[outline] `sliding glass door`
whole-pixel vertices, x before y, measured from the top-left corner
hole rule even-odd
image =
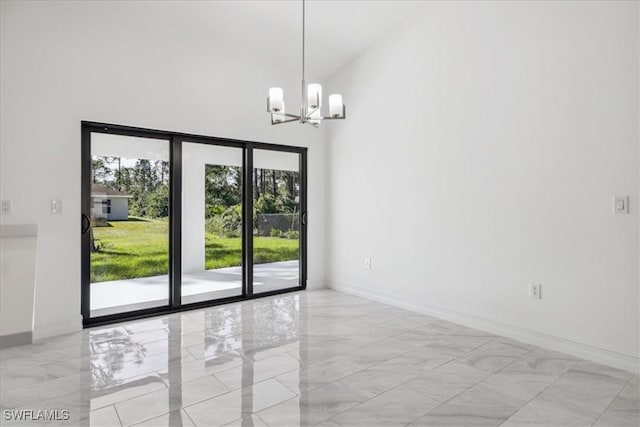
[[[241,148],[194,143],[182,142],[182,240],[182,261],[181,302],[185,304],[243,295],[243,258],[242,254],[243,218],[243,152]]]
[[[304,288],[306,279],[306,149],[302,148],[190,135],[113,125],[82,122],[82,313],[85,325],[111,322],[129,318],[234,301]]]
[[[169,152],[170,144],[168,140],[101,133],[91,133],[89,198],[90,206],[84,217],[85,227],[88,223],[89,248],[85,248],[90,257],[90,316],[96,317],[169,305],[169,178]]]
[[[253,200],[254,212],[253,245],[253,292],[257,294],[277,290],[297,287],[301,285],[300,252],[301,197],[300,154],[296,153],[255,149],[253,153]]]

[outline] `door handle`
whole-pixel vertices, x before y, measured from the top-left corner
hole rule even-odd
[[[90,229],[91,227],[91,223],[90,219],[87,215],[83,213],[82,216],[82,225],[81,223],[82,230],[82,234],[86,234]]]
[[[306,226],[307,224],[307,214],[305,211],[303,214],[302,212],[301,221],[303,226]]]

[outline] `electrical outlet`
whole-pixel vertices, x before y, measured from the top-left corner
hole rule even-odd
[[[371,269],[371,258],[367,257],[367,259],[366,257],[364,261],[365,267],[365,268],[370,269]]]
[[[541,284],[537,283],[530,283],[529,290],[529,297],[535,299],[541,299]]]
[[[12,207],[11,200],[2,200],[1,203],[1,214],[3,215],[7,215],[11,214],[11,209]]]

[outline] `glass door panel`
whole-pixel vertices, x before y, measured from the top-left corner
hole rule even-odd
[[[300,263],[301,176],[300,171],[300,154],[289,152],[253,149],[253,205],[254,209],[253,240],[253,293],[256,294],[301,286]]]
[[[169,147],[169,140],[137,137],[103,133],[91,133],[90,204],[89,254],[90,262],[90,318],[168,305],[169,291]]]
[[[182,142],[182,241],[181,245],[182,261],[181,302],[185,304],[243,295],[243,287],[242,202],[243,152],[241,148],[186,142]]]

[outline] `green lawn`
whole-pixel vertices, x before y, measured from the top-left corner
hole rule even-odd
[[[94,227],[94,239],[100,250],[91,254],[91,282],[97,282],[168,274],[168,222],[164,221],[132,218],[128,221],[110,221],[108,227]],[[206,269],[211,269],[241,265],[241,238],[224,238],[206,232],[205,241],[205,260]],[[254,237],[254,263],[264,263],[298,259],[298,240],[270,237]]]

